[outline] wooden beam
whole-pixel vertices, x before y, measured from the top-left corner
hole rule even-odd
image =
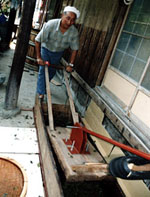
[[[77,165],[71,166],[72,170],[77,173],[80,174],[87,173],[89,173],[94,172],[92,173],[101,172],[106,174],[104,175],[108,175],[109,173],[108,168],[108,164],[100,163],[87,163],[84,165]]]
[[[17,38],[18,38],[12,63],[12,65],[9,77],[7,84],[6,94],[5,99],[4,105],[4,109],[8,110],[12,110],[17,109],[17,105],[20,87],[22,76],[24,68],[25,61],[26,55],[28,49],[28,45],[32,24],[33,12],[34,14],[36,0],[32,0],[28,1],[24,1],[23,8],[21,15],[22,17],[19,26],[19,30]]]
[[[34,114],[35,122],[37,133],[38,141],[40,152],[40,158],[42,173],[45,191],[45,196],[48,197],[62,197],[64,196],[63,193],[61,186],[61,185],[58,174],[56,168],[55,160],[54,160],[51,147],[49,141],[49,139],[46,132],[47,132],[45,127],[44,124],[42,114],[41,105],[39,101],[38,97],[36,97],[36,101],[34,109]]]
[[[75,108],[72,96],[71,91],[69,86],[69,82],[67,74],[65,70],[64,71],[64,76],[66,84],[67,91],[69,98],[70,106],[72,114],[74,124],[78,122],[79,122],[79,118],[78,114],[75,110]]]
[[[50,131],[53,130],[54,130],[54,122],[53,118],[52,105],[51,93],[50,88],[49,76],[48,71],[48,67],[49,66],[45,65],[45,73],[46,87],[47,96],[48,108],[48,113],[49,123]]]

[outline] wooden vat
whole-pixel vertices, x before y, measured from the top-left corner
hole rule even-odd
[[[27,54],[26,56],[25,67],[30,69],[33,70],[38,71],[38,65],[36,59],[35,43],[35,38],[39,31],[40,30],[32,29],[30,34],[30,38],[28,48]]]
[[[26,196],[27,188],[27,178],[26,174],[24,170],[20,165],[19,163],[12,159],[2,156],[0,156],[0,196],[9,196],[24,197]]]

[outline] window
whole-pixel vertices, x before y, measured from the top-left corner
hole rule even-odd
[[[130,11],[122,32],[113,57],[111,62],[111,66],[128,77],[128,78],[133,80],[137,83],[141,82],[140,83],[140,87],[141,86],[150,91],[150,65],[146,66],[148,59],[150,55],[150,0],[136,0],[132,3]]]

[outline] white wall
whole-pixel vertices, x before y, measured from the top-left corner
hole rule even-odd
[[[135,93],[136,88],[135,85],[134,85],[125,79],[120,75],[114,71],[109,68],[108,68],[103,82],[103,86],[106,88],[122,102],[124,103],[127,108],[130,104]],[[136,117],[148,127],[150,128],[150,97],[143,93],[144,92],[139,91],[138,94],[137,94],[131,109],[132,114]]]

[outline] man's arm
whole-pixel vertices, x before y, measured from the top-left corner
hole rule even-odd
[[[73,64],[74,64],[75,59],[77,54],[77,50],[73,50],[70,57],[70,62],[68,63]],[[68,72],[72,72],[73,68],[72,66],[68,65],[66,68],[67,73]]]
[[[77,50],[76,50],[72,51],[72,53],[70,59],[70,63],[73,64],[74,64],[75,59],[77,54]]]
[[[41,57],[41,52],[40,51],[41,47],[41,43],[36,41],[35,42],[35,47],[37,59],[37,63],[41,65],[44,65],[44,63]]]

